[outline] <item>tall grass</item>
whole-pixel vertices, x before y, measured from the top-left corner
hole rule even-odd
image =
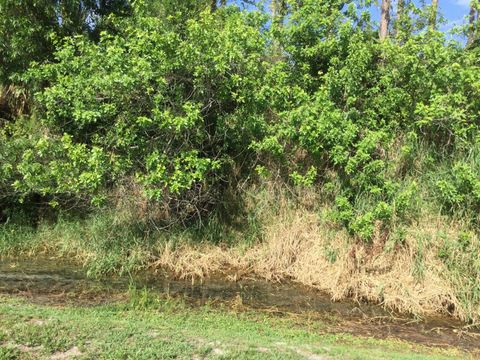
[[[451,159],[437,160],[430,159],[428,147],[418,146],[415,162],[403,176],[406,184],[414,179],[419,184],[415,206],[406,220],[391,221],[388,233],[376,230],[370,243],[355,238],[336,221],[332,190],[309,188],[296,189],[281,183],[270,181],[251,186],[243,192],[238,204],[227,204],[203,222],[185,227],[157,228],[137,213],[137,209],[127,202],[105,211],[95,212],[82,219],[60,216],[56,222],[42,222],[34,227],[21,219],[11,220],[0,227],[0,256],[44,256],[65,258],[83,265],[91,276],[106,274],[126,274],[153,267],[161,267],[171,271],[179,277],[204,277],[219,272],[234,280],[247,275],[259,276],[274,281],[290,279],[326,291],[335,299],[352,298],[377,302],[388,308],[419,315],[444,313],[475,324],[480,324],[480,240],[474,212],[470,208],[461,213],[444,207],[444,201],[435,186],[442,177],[451,175],[449,163],[468,160],[476,167],[476,154],[466,152]],[[364,199],[359,198],[357,202],[368,201],[368,193]],[[404,159],[399,157],[398,166]]]

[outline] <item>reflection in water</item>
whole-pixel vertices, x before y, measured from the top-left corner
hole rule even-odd
[[[0,260],[0,293],[22,295],[37,303],[68,303],[79,306],[91,306],[123,299],[129,287],[146,288],[152,293],[164,296],[180,297],[193,306],[209,304],[233,307],[237,310],[267,312],[279,315],[294,314],[297,319],[319,320],[327,326],[326,331],[351,333],[356,335],[371,336],[380,338],[391,337],[432,345],[454,346],[477,351],[480,347],[480,333],[466,330],[460,323],[448,318],[440,318],[421,321],[389,313],[379,306],[347,302],[333,302],[326,295],[299,285],[290,283],[278,284],[255,279],[230,282],[220,278],[212,278],[202,282],[175,280],[168,274],[144,273],[130,277],[111,277],[99,279],[89,279],[81,268],[53,260],[42,259],[40,260],[16,261]]]

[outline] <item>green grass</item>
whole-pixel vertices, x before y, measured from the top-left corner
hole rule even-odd
[[[291,318],[279,318],[264,314],[238,313],[206,307],[193,309],[176,300],[163,300],[136,293],[129,302],[93,307],[64,307],[28,304],[23,300],[10,297],[0,297],[0,359],[47,359],[54,355],[76,355],[81,359],[333,359],[451,359],[468,358],[467,354],[454,350],[432,349],[401,341],[372,339],[341,334],[321,334],[322,324],[317,322],[300,324]]]
[[[252,245],[258,239],[259,225],[254,215],[247,215],[247,224],[241,233],[234,233],[232,226],[224,224],[216,217],[212,217],[204,224],[204,228],[194,227],[165,229],[161,231],[150,226],[143,220],[134,218],[122,219],[115,210],[95,212],[82,219],[77,217],[60,217],[54,221],[42,221],[35,228],[26,221],[12,221],[6,224],[0,224],[0,257],[21,258],[36,257],[40,254],[46,254],[83,264],[89,275],[93,276],[108,275],[126,275],[146,269],[150,263],[151,259],[156,257],[167,242],[173,245],[194,243],[227,244],[233,246]]]

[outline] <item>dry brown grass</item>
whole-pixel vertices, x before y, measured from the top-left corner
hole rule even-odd
[[[387,237],[380,225],[372,242],[368,243],[352,238],[343,228],[334,225],[328,217],[329,210],[322,202],[319,195],[307,192],[298,194],[294,201],[287,191],[254,189],[246,206],[253,208],[262,226],[257,241],[253,244],[239,241],[243,232],[238,232],[238,246],[215,245],[207,241],[200,243],[196,233],[174,233],[166,240],[168,232],[145,234],[160,237],[130,241],[127,233],[110,233],[112,224],[117,223],[121,230],[123,223],[145,218],[143,203],[137,199],[119,198],[127,204],[119,204],[112,220],[108,216],[97,224],[93,221],[73,225],[56,226],[54,230],[48,226],[35,234],[37,246],[26,246],[32,257],[39,253],[65,255],[81,263],[94,265],[93,272],[114,272],[123,267],[135,270],[148,267],[172,271],[177,277],[195,279],[221,275],[234,281],[244,277],[259,277],[274,281],[291,280],[326,292],[335,300],[347,299],[364,300],[381,304],[387,308],[422,316],[447,313],[459,319],[480,322],[480,302],[475,291],[480,280],[478,251],[480,240],[475,234],[466,246],[457,240],[466,227],[458,222],[439,215],[422,214],[417,222],[404,229],[404,236],[398,238],[393,235]],[[127,249],[114,257],[107,258],[120,249]],[[441,256],[446,250],[449,255],[447,259]],[[207,231],[223,230],[214,228]],[[111,249],[110,244],[118,244]]]
[[[461,230],[440,216],[426,217],[408,228],[402,244],[395,244],[380,234],[368,245],[353,239],[343,230],[332,227],[325,218],[305,209],[282,206],[281,211],[268,219],[263,241],[247,249],[207,245],[185,245],[175,248],[167,244],[153,266],[172,270],[180,277],[205,277],[217,273],[227,274],[235,280],[243,276],[257,276],[274,281],[291,280],[325,291],[336,300],[349,298],[382,304],[387,308],[421,316],[447,313],[463,320],[473,313],[480,314],[480,309],[466,309],[457,297],[458,285],[448,275],[448,270],[438,256],[440,243],[436,237],[440,229],[453,236]],[[327,253],[335,254],[335,258],[329,257]]]

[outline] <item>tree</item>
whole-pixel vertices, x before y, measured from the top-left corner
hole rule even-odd
[[[211,10],[212,12],[216,11],[218,7],[217,2],[217,0],[211,0]],[[220,0],[220,5],[221,7],[225,7],[227,2],[226,0]]]
[[[395,23],[395,35],[398,39],[404,27],[405,13],[405,0],[398,0],[397,3],[397,11]]]
[[[272,22],[274,30],[278,30],[282,29],[284,24],[285,18],[287,11],[287,5],[285,0],[272,0],[271,3]],[[277,59],[282,56],[282,51],[280,43],[276,38],[273,43],[273,48],[274,58]]]
[[[478,4],[479,4],[478,0],[472,0],[471,2],[469,16],[469,24],[468,33],[467,46],[469,46],[473,44],[475,40],[477,31],[478,31]]]
[[[390,0],[382,0],[381,9],[381,15],[380,24],[379,37],[381,41],[383,41],[387,38],[388,34],[388,30],[390,22]]]
[[[287,9],[287,4],[285,0],[272,0],[271,5],[272,16],[275,22],[280,25],[283,24],[284,19],[286,15]]]
[[[13,120],[17,115],[28,111],[28,92],[19,79],[34,61],[40,63],[47,61],[52,61],[56,42],[64,38],[82,34],[93,41],[99,40],[100,31],[109,30],[109,14],[130,15],[130,6],[128,0],[26,0],[22,1],[12,0],[0,0],[0,117],[4,119]]]
[[[429,22],[429,26],[431,30],[435,30],[436,28],[437,19],[438,7],[438,0],[432,0],[431,11]]]

